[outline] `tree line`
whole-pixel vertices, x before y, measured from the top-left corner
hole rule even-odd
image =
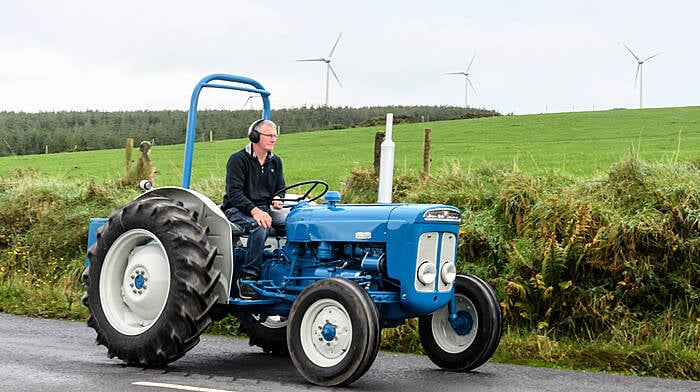
[[[156,144],[163,145],[184,143],[187,119],[187,111],[164,110],[160,111],[123,111],[117,112],[77,111],[28,113],[0,111],[0,156],[19,155],[119,148],[123,147],[125,139],[148,140]],[[420,106],[330,107],[320,106],[273,110],[271,117],[280,127],[283,133],[304,132],[325,129],[341,129],[384,124],[386,112],[394,113],[394,123],[438,121],[501,115],[493,110],[447,106]],[[246,137],[249,123],[260,117],[260,110],[203,110],[198,112],[197,140],[209,140],[210,135],[216,140]]]

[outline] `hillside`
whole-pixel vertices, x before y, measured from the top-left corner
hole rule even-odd
[[[700,107],[622,110],[494,117],[394,125],[393,137],[396,145],[395,159],[397,171],[421,168],[424,128],[432,128],[432,168],[436,169],[457,162],[465,169],[487,166],[515,166],[526,172],[536,174],[554,171],[582,178],[593,178],[633,150],[642,158],[653,161],[697,160],[700,156]],[[300,133],[282,135],[275,151],[283,157],[288,181],[315,179],[326,180],[337,190],[341,179],[347,178],[354,167],[372,165],[375,132],[384,130],[383,124],[370,127]],[[123,172],[124,148],[110,150],[0,157],[0,176],[9,176],[17,169],[35,168],[42,174],[97,180],[118,177]],[[196,143],[192,184],[212,178],[223,178],[225,162],[231,152],[241,148],[247,143],[247,138]],[[157,170],[156,185],[179,185],[182,172],[183,149],[181,145],[155,145],[150,155]]]

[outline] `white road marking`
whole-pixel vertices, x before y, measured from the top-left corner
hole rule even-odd
[[[234,391],[218,389],[210,388],[205,388],[192,386],[173,384],[141,381],[131,383],[134,385],[155,387],[187,391],[202,392],[234,392]]]

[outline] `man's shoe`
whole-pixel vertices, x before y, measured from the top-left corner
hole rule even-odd
[[[252,275],[247,275],[237,281],[237,285],[240,298],[246,300],[252,300],[258,298],[258,293],[248,284],[240,282],[243,280],[254,281],[258,279]]]

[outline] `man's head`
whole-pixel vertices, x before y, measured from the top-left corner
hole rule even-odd
[[[276,124],[273,121],[261,119],[252,123],[248,131],[248,136],[251,142],[269,153],[273,148],[278,136]]]

